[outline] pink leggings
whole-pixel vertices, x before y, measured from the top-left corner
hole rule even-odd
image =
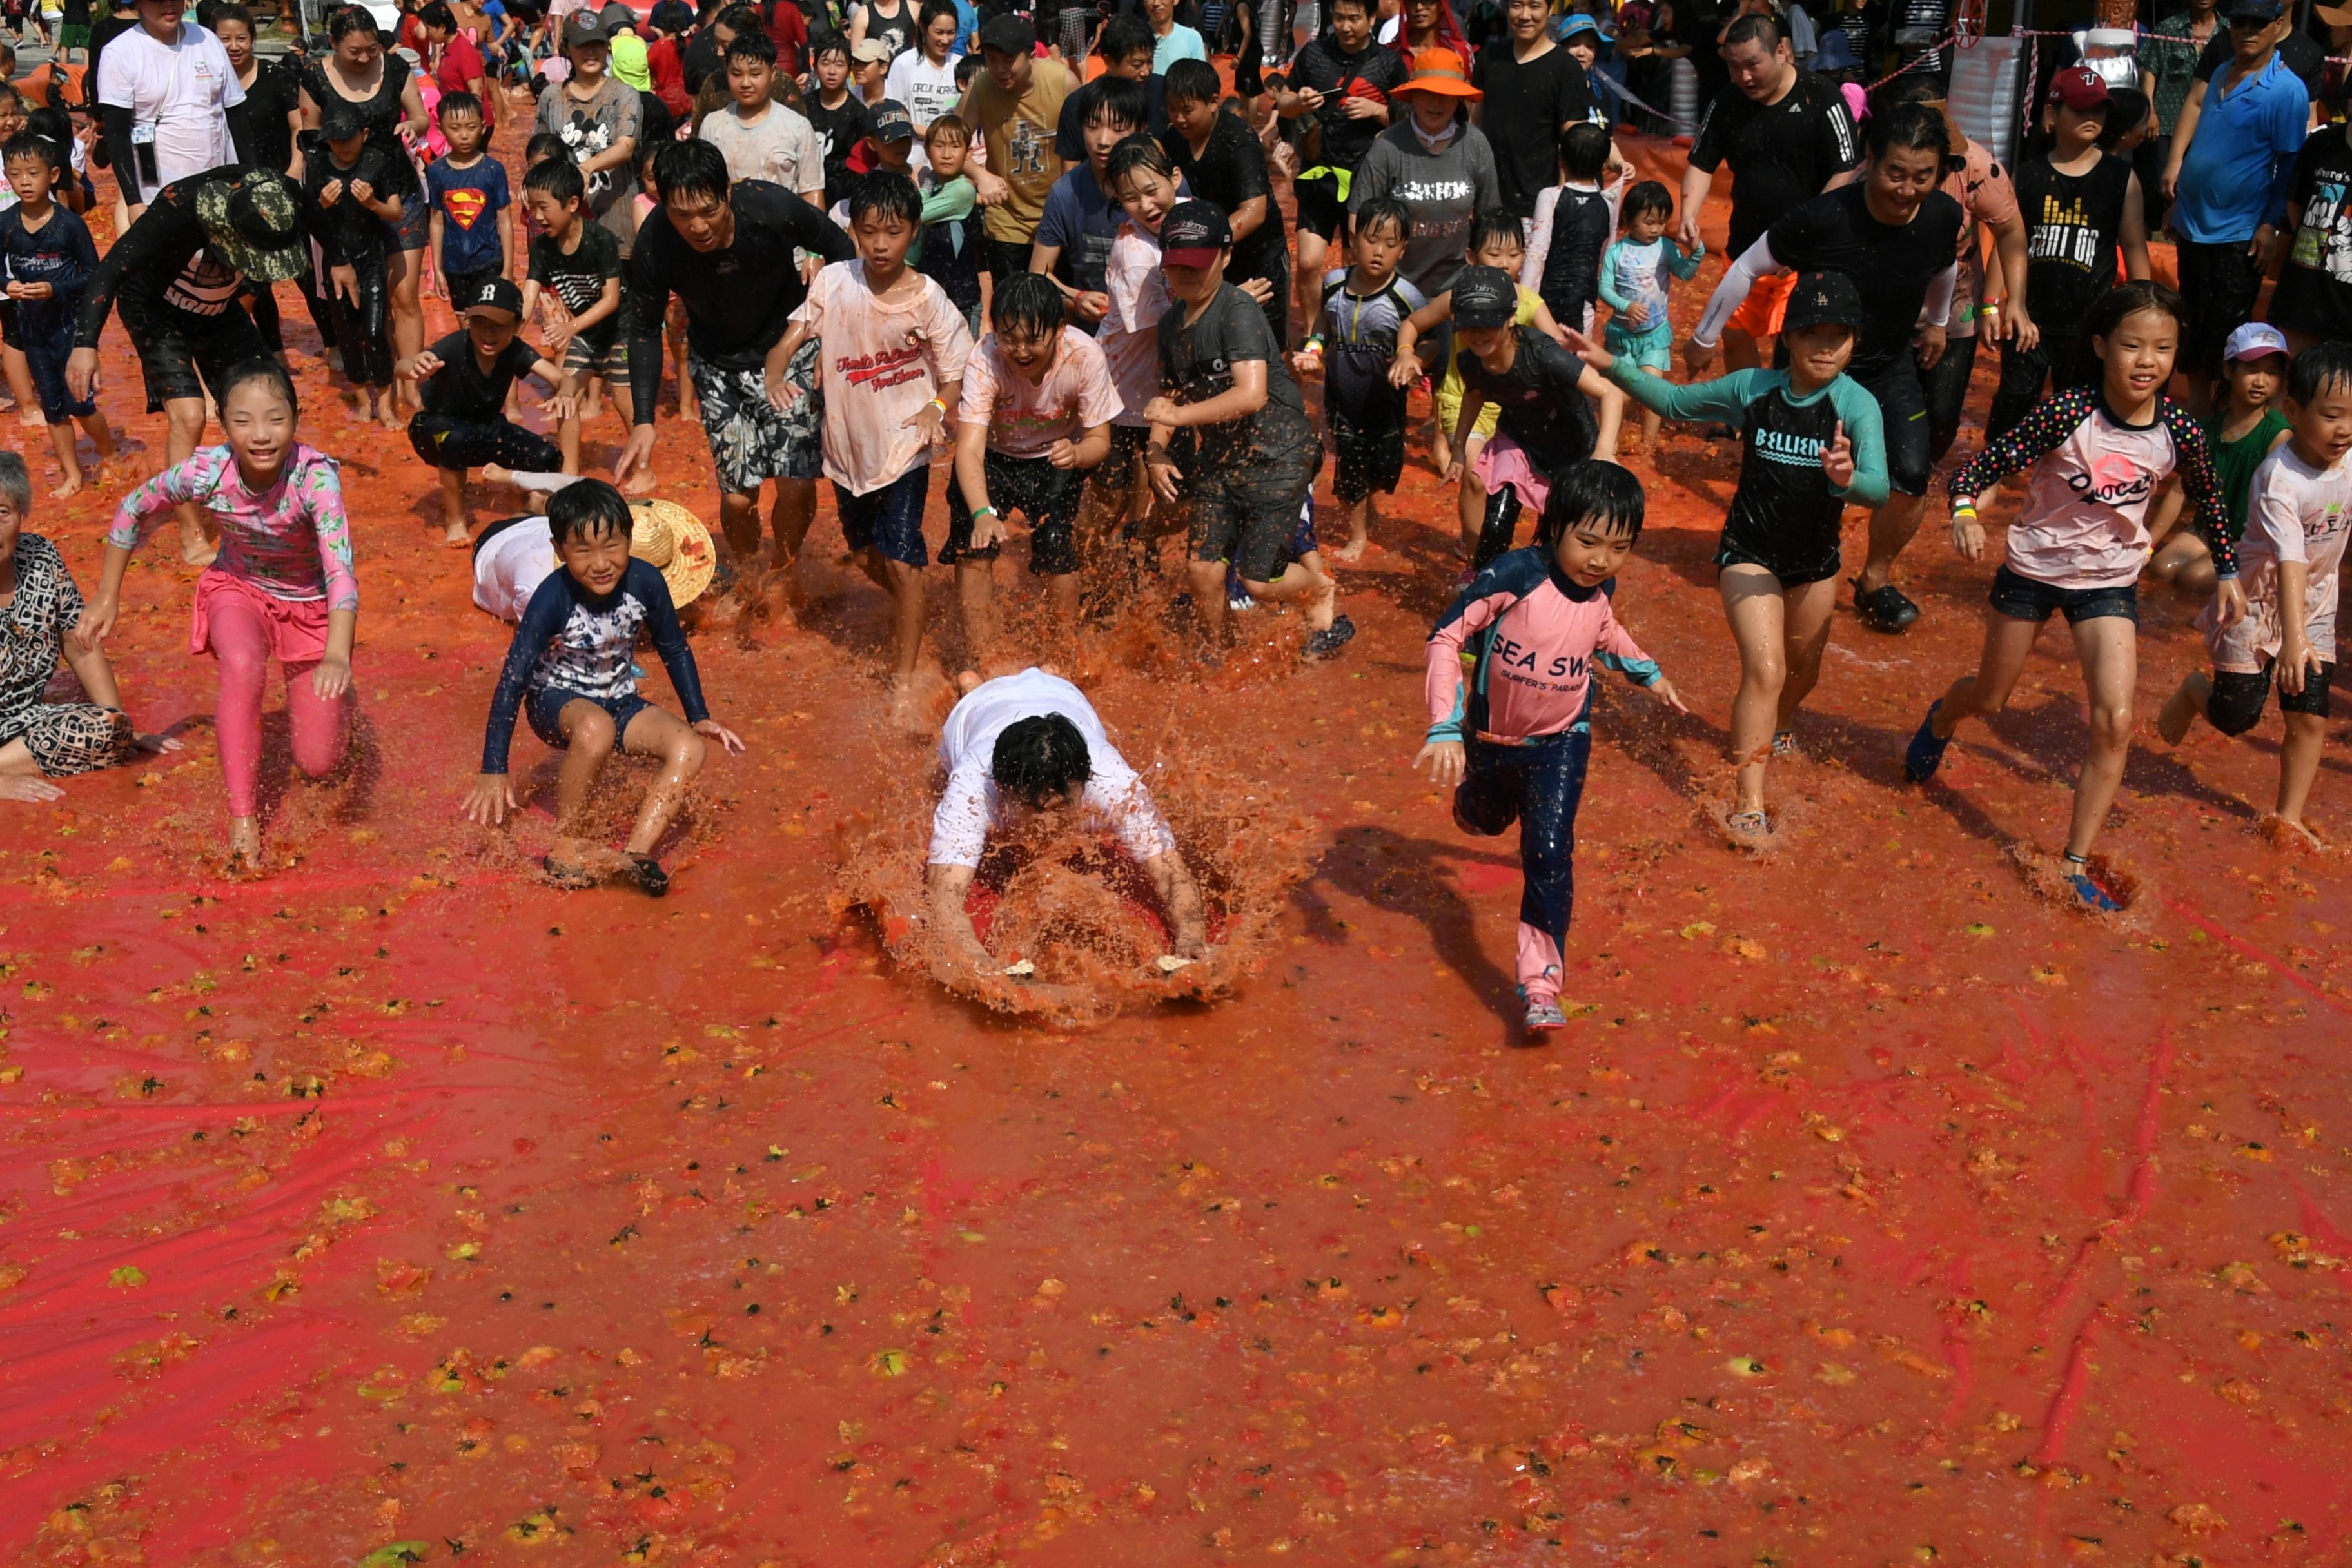
[[[215,718],[216,738],[233,817],[256,816],[257,783],[261,751],[262,707],[274,637],[260,610],[239,595],[221,595],[209,604],[206,634],[219,669],[220,693]],[[318,663],[314,660],[284,663],[293,760],[304,773],[316,778],[334,769],[345,747],[345,700],[319,698],[309,679]]]

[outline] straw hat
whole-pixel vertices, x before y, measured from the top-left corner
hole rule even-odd
[[[1449,47],[1433,47],[1419,51],[1413,58],[1412,77],[1392,91],[1396,93],[1426,92],[1474,100],[1481,100],[1484,92],[1470,84],[1468,71],[1460,55]]]
[[[683,608],[706,591],[715,577],[717,563],[713,541],[708,529],[691,511],[673,502],[657,500],[632,502],[633,530],[629,553],[661,571],[676,605]]]

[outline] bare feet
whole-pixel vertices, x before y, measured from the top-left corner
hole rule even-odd
[[[64,500],[79,493],[84,487],[84,476],[78,470],[68,474],[61,484],[48,492],[52,500]]]
[[[1367,536],[1354,536],[1346,543],[1331,552],[1335,559],[1351,563],[1361,560],[1368,549],[1369,540]]]
[[[903,733],[917,735],[927,733],[929,728],[922,710],[918,684],[914,677],[894,679],[887,716],[889,725]]]
[[[646,467],[641,466],[632,471],[628,479],[621,487],[625,495],[635,497],[650,495],[656,488],[656,479],[654,475]]]
[[[453,519],[445,523],[445,543],[452,549],[470,548],[472,539],[467,522],[462,519]]]

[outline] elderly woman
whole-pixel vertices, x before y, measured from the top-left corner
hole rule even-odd
[[[82,617],[84,602],[57,548],[42,535],[21,532],[31,508],[31,485],[24,459],[15,451],[0,450],[0,800],[42,803],[58,799],[65,793],[53,780],[101,768],[149,752],[177,749],[180,742],[137,735],[124,712],[113,673],[102,649],[82,649],[67,636]],[[60,702],[44,700],[62,655],[73,671],[86,700]]]

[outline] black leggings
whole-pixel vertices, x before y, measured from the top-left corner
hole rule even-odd
[[[1922,378],[1927,405],[1928,449],[1931,464],[1940,464],[1956,441],[1976,359],[1979,341],[1974,335],[1948,340],[1944,354],[1934,366],[1924,373]]]
[[[2031,350],[2019,350],[2012,345],[2002,348],[2000,381],[1987,416],[1986,437],[1989,443],[2016,427],[2042,398],[2045,381],[2053,379],[2053,357],[2046,338]]]
[[[1522,504],[1515,488],[1506,483],[1488,494],[1485,515],[1472,563],[1473,573],[1481,571],[1512,548]]]

